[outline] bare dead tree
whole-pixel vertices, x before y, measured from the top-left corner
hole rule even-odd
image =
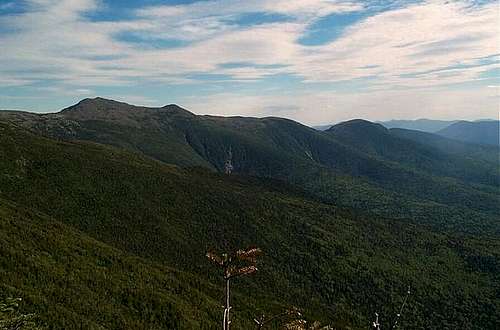
[[[225,305],[223,323],[223,330],[229,330],[231,322],[230,319],[231,304],[230,306],[230,282],[233,278],[254,273],[257,271],[256,263],[257,257],[261,255],[262,251],[258,248],[252,248],[245,250],[239,250],[232,254],[225,253],[220,256],[212,252],[208,252],[206,255],[211,261],[223,269],[224,278],[226,282],[226,290]]]
[[[372,328],[376,330],[380,330],[379,315],[378,313],[375,313],[376,317],[376,319],[372,324]]]
[[[393,324],[392,329],[396,329],[398,326],[398,322],[401,315],[403,311],[409,297],[411,293],[410,286],[408,286],[407,293],[404,299],[399,311],[396,315],[396,317]]]
[[[327,325],[323,326],[319,321],[315,321],[311,323],[310,323],[303,319],[298,319],[284,325],[283,329],[290,330],[334,330],[333,326]]]
[[[263,314],[259,319],[255,318],[254,321],[257,325],[257,329],[261,329],[268,324],[276,320],[281,319],[287,317],[301,317],[302,315],[298,309],[296,308],[290,308],[292,309],[284,310],[286,311],[271,316],[266,318],[267,317]]]
[[[411,293],[410,286],[408,286],[408,289],[405,297],[402,303],[396,316],[392,326],[391,329],[395,329],[397,328],[399,324],[399,320],[407,303],[407,301]],[[379,322],[379,314],[375,312],[376,318],[376,319],[372,324],[372,328],[376,330],[381,330],[381,326]]]

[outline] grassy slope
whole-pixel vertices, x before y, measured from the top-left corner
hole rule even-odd
[[[115,301],[130,284],[116,285],[126,280],[123,270],[131,266],[139,284],[131,300],[152,299],[148,304],[133,304],[138,328],[163,314],[163,322],[176,322],[181,310],[192,312],[191,322],[212,322],[214,315],[214,299],[221,302],[221,291],[208,283],[219,284],[217,271],[205,260],[204,253],[210,248],[221,250],[257,245],[265,251],[258,274],[250,279],[241,279],[235,289],[235,315],[240,315],[234,327],[246,328],[243,320],[249,320],[259,311],[278,310],[284,306],[295,305],[306,309],[309,316],[356,328],[364,328],[376,310],[386,317],[393,314],[409,282],[413,288],[412,304],[402,320],[409,328],[425,327],[432,324],[440,328],[465,326],[469,328],[492,328],[499,322],[498,279],[500,247],[497,240],[470,236],[462,237],[434,233],[402,222],[367,217],[308,200],[305,196],[282,185],[243,177],[226,177],[200,170],[183,170],[119,150],[86,143],[57,142],[34,136],[19,129],[0,124],[0,198],[12,201],[7,204],[2,202],[2,234],[9,253],[1,253],[2,263],[9,269],[1,284],[22,296],[28,296],[35,309],[47,320],[59,322],[71,313],[74,320],[87,320],[116,329],[122,313],[126,319],[131,306]],[[72,283],[53,286],[50,280],[68,272],[68,265],[85,267]],[[53,228],[42,224],[46,216],[15,216],[15,207],[40,212],[63,224]],[[29,255],[39,255],[43,276],[32,276],[38,265]],[[180,287],[176,278],[191,278],[193,285]],[[183,325],[196,328],[195,324],[185,320]],[[170,280],[165,279],[163,272],[171,272]],[[69,285],[73,291],[57,289]],[[57,307],[62,300],[67,310]],[[61,262],[51,262],[54,254]],[[104,305],[102,315],[96,311]]]

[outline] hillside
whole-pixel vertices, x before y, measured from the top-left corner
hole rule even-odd
[[[500,144],[500,121],[486,121],[474,122],[460,121],[437,132],[437,134],[448,138],[471,143],[499,146]]]
[[[218,323],[218,307],[221,303],[214,298],[222,293],[217,287],[198,277],[124,252],[101,242],[74,228],[40,213],[0,198],[0,260],[2,267],[0,278],[1,297],[9,296],[22,297],[24,311],[36,313],[40,324],[49,325],[51,329],[178,329],[215,328]]]
[[[481,145],[464,142],[443,137],[439,135],[411,130],[394,128],[390,130],[392,135],[403,138],[407,140],[411,140],[419,144],[426,145],[438,150],[443,153],[447,154],[456,155],[469,160],[477,162],[483,162],[483,166],[487,164],[499,164],[499,146]]]
[[[389,161],[412,168],[430,175],[455,178],[466,182],[493,185],[498,184],[498,163],[499,149],[492,147],[484,147],[465,144],[433,134],[411,130],[393,129],[389,130],[381,125],[362,120],[352,120],[334,126],[326,131],[338,141],[385,161]]]
[[[399,218],[418,223],[429,224],[441,230],[469,232],[500,233],[499,225],[495,217],[500,211],[498,200],[499,167],[497,161],[489,159],[479,162],[464,154],[449,155],[435,146],[413,141],[390,134],[380,124],[378,130],[367,130],[368,122],[354,121],[347,125],[339,124],[325,132],[320,132],[293,121],[280,118],[259,118],[197,116],[175,105],[158,108],[137,107],[115,101],[98,98],[85,100],[56,114],[39,115],[23,113],[0,113],[0,119],[13,122],[50,137],[65,140],[86,140],[114,146],[141,153],[166,163],[187,167],[202,167],[221,173],[230,154],[235,173],[277,179],[300,187],[323,201],[388,217]],[[343,134],[336,134],[341,127],[345,127]],[[373,141],[380,142],[375,151]]]
[[[139,329],[212,327],[220,318],[222,295],[220,274],[203,256],[208,249],[222,251],[257,245],[265,252],[255,276],[239,279],[234,286],[234,329],[246,329],[256,313],[278,311],[288,306],[304,308],[306,316],[344,328],[363,329],[371,321],[375,310],[384,315],[386,325],[400,304],[408,283],[414,291],[408,308],[401,321],[407,328],[421,328],[432,324],[440,328],[466,327],[472,329],[494,328],[500,321],[500,307],[495,295],[500,285],[497,277],[500,248],[496,239],[486,237],[442,234],[402,221],[364,215],[309,199],[307,194],[281,183],[238,175],[226,176],[202,169],[183,169],[122,150],[85,142],[64,142],[39,137],[9,124],[0,124],[0,202],[2,249],[0,254],[2,286],[9,293],[26,299],[26,310],[37,312],[43,321],[60,328],[79,323],[118,329],[127,324]]]

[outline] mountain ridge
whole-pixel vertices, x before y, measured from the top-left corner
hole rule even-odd
[[[223,173],[227,159],[231,158],[234,173],[281,180],[305,189],[322,200],[348,207],[370,209],[382,216],[400,217],[400,208],[411,214],[415,221],[423,221],[446,227],[452,223],[458,224],[468,223],[467,230],[476,230],[487,224],[488,228],[499,227],[489,218],[499,210],[497,206],[499,173],[498,162],[491,156],[482,156],[492,151],[480,149],[474,152],[477,159],[470,158],[471,146],[459,153],[451,154],[435,145],[395,135],[381,125],[362,120],[341,123],[325,132],[320,132],[292,120],[275,117],[260,118],[201,116],[176,108],[164,111],[159,108],[135,107],[131,105],[104,99],[94,99],[83,103],[92,104],[85,115],[76,112],[70,116],[64,114],[40,115],[5,114],[0,117],[28,128],[36,133],[63,140],[85,140],[117,147],[140,153],[164,162],[186,167],[200,166]],[[453,214],[447,224],[438,220],[443,213]],[[480,219],[481,226],[476,226],[469,219]],[[105,115],[107,104],[114,116]]]
[[[471,143],[491,145],[496,146],[500,146],[500,121],[496,120],[497,121],[483,121],[477,122],[459,121],[437,132],[436,134],[449,138],[465,142]]]
[[[421,118],[413,120],[399,120],[395,119],[387,121],[381,121],[377,122],[388,128],[400,128],[417,130],[431,133],[435,133],[440,130],[458,121],[459,120],[439,120],[424,118]]]

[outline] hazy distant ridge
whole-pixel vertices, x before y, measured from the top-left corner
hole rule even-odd
[[[449,126],[437,132],[440,135],[449,138],[461,141],[480,144],[493,145],[500,145],[499,137],[500,135],[500,121],[486,121],[474,122],[460,121]]]
[[[420,119],[419,119],[415,120],[397,120],[383,121],[377,122],[388,128],[400,128],[416,130],[427,132],[434,133],[452,124],[457,122],[458,120],[445,121],[445,120]]]

